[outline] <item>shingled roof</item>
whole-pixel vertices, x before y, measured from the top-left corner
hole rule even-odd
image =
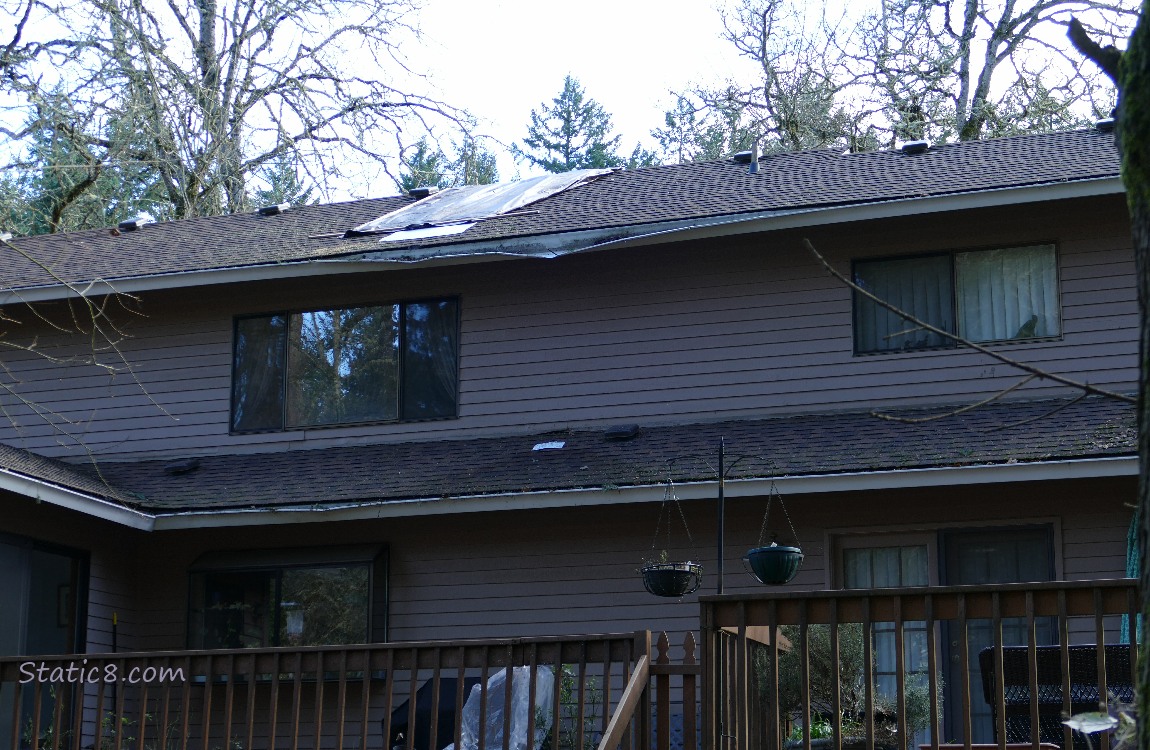
[[[868,412],[828,413],[686,425],[644,427],[631,439],[611,440],[602,429],[463,440],[400,443],[238,455],[212,455],[185,462],[174,472],[171,459],[101,464],[100,477],[85,474],[81,467],[69,467],[69,476],[60,476],[58,463],[42,459],[45,479],[131,502],[139,509],[158,514],[236,509],[277,509],[412,500],[427,500],[585,489],[606,489],[656,485],[666,480],[669,458],[692,455],[713,456],[721,436],[732,453],[764,456],[738,465],[733,478],[774,478],[1131,456],[1137,451],[1133,406],[1112,400],[1091,398],[1075,400],[1039,400],[995,403],[961,414],[917,425],[880,420]],[[682,459],[671,467],[674,481],[712,480],[713,471],[700,461]],[[21,451],[5,447],[0,456],[5,465],[29,458]],[[560,449],[533,450],[542,442],[563,443]],[[940,410],[902,412],[913,417]]]
[[[113,281],[153,276],[321,260],[350,259],[389,253],[400,256],[416,247],[453,247],[484,243],[506,246],[524,238],[682,221],[699,221],[767,212],[788,212],[1009,189],[1117,177],[1119,165],[1113,134],[1087,130],[943,145],[914,156],[893,150],[854,154],[823,150],[771,155],[762,158],[758,174],[749,176],[747,166],[726,160],[618,171],[501,216],[490,218],[455,236],[381,244],[378,237],[345,237],[346,231],[415,200],[399,197],[295,208],[274,217],[252,213],[160,223],[117,234],[105,229],[16,239],[17,252],[2,247],[6,289],[26,289],[68,282]]]

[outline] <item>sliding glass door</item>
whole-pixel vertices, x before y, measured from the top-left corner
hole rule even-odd
[[[86,599],[87,557],[84,553],[44,544],[25,538],[0,534],[0,656],[46,655],[67,654],[82,651],[84,603]],[[11,735],[13,718],[10,712],[0,712],[0,748]],[[0,705],[11,705],[12,691],[20,687],[12,683],[0,684]],[[49,700],[41,708],[45,719],[52,710]],[[31,717],[24,715],[24,723]]]

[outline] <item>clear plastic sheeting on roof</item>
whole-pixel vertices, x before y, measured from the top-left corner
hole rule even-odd
[[[452,188],[447,189],[353,229],[351,234],[366,234],[477,221],[506,213],[614,171],[610,169],[587,169],[530,178],[514,182]]]

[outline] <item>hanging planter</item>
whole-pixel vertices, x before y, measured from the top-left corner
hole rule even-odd
[[[697,591],[701,584],[702,565],[688,561],[680,562],[648,563],[640,569],[644,586],[649,593],[660,597],[677,598]]]
[[[691,561],[668,561],[668,550],[671,546],[672,507],[677,511],[689,543],[691,539],[690,531],[675,491],[672,480],[668,477],[666,491],[661,505],[652,546],[652,556],[637,570],[642,576],[644,588],[650,593],[656,596],[672,598],[678,598],[694,592],[700,588],[702,577],[702,565]],[[665,520],[666,529],[663,550],[655,552]]]
[[[750,550],[743,559],[744,567],[749,566],[749,572],[763,585],[783,585],[793,580],[801,567],[804,557],[801,548],[797,546],[797,536],[783,500],[772,481],[768,495],[767,504],[759,538],[759,546]],[[778,545],[774,540],[768,545],[764,545],[763,540],[768,528],[770,511],[774,497],[778,498],[792,535],[796,542],[795,546]]]
[[[761,583],[768,585],[781,585],[790,582],[797,574],[802,564],[804,556],[800,548],[789,546],[780,546],[773,542],[768,546],[764,546],[751,549],[743,559],[745,564],[749,564],[752,575]]]

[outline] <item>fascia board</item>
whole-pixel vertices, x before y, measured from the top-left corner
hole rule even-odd
[[[492,511],[504,511],[660,502],[664,498],[665,486],[660,484],[614,489],[571,490],[441,498],[433,497],[395,501],[382,501],[333,506],[158,513],[155,518],[155,530],[252,526],[442,515]],[[724,493],[730,498],[764,496],[769,492],[772,482],[783,495],[827,494],[850,491],[937,487],[1131,476],[1138,475],[1138,458],[1126,457],[934,468],[763,479],[727,480]],[[676,483],[677,496],[682,500],[713,500],[716,496],[716,482]]]
[[[43,301],[73,297],[77,286],[82,286],[85,297],[116,293],[132,293],[210,285],[380,271],[407,267],[455,265],[525,258],[547,259],[574,253],[815,226],[952,211],[1117,194],[1125,191],[1118,176],[1085,180],[868,203],[805,209],[761,212],[618,227],[421,248],[417,247],[359,253],[343,257],[150,275],[98,281],[70,287],[58,285],[24,288],[0,293],[0,305]]]
[[[133,528],[148,531],[153,530],[155,517],[150,514],[138,511],[89,495],[73,490],[55,485],[8,470],[0,469],[0,488],[32,499],[39,503],[46,503]]]

